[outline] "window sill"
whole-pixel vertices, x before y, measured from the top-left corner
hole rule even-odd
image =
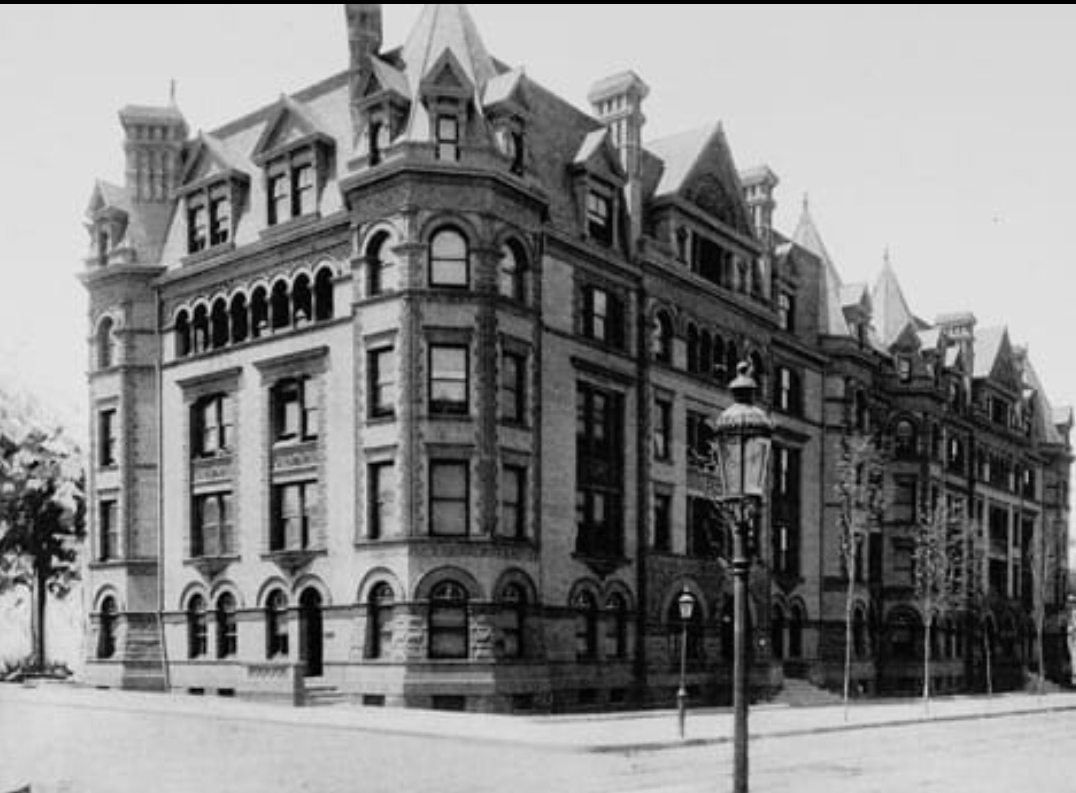
[[[91,571],[100,572],[114,570],[123,570],[131,568],[156,568],[158,564],[157,560],[143,559],[110,559],[108,560],[100,560],[90,563],[89,567]]]
[[[230,254],[236,252],[236,245],[234,241],[231,241],[194,253],[189,254],[181,260],[181,267],[185,268],[190,267],[194,267],[212,261],[218,257]]]
[[[237,555],[226,555],[228,556],[210,557],[204,557],[188,559],[184,562],[184,566],[197,570],[202,576],[208,580],[212,580],[218,577],[231,566],[241,561],[241,557]]]
[[[317,559],[326,557],[329,553],[324,550],[291,550],[287,551],[274,551],[262,557],[263,561],[275,564],[283,571],[293,577],[311,565]]]

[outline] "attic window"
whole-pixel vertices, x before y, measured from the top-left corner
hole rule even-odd
[[[511,160],[511,172],[521,176],[525,170],[525,136],[521,130],[509,125],[503,125],[497,130],[496,137],[498,146],[502,153]]]
[[[232,223],[233,215],[231,198],[226,189],[222,188],[211,193],[209,209],[209,232],[210,244],[214,247],[227,244],[231,241],[233,232]]]
[[[783,292],[779,295],[778,302],[778,311],[779,325],[780,329],[786,332],[795,332],[795,301],[793,295],[787,292]]]
[[[614,241],[613,212],[613,204],[610,197],[591,190],[587,198],[587,220],[588,236],[595,241],[604,246],[611,247]]]
[[[269,166],[268,190],[269,194],[269,225],[276,226],[297,219],[314,215],[317,210],[317,180],[313,153],[308,149],[273,161]]]
[[[103,268],[108,266],[111,247],[111,238],[109,232],[106,228],[99,228],[96,237],[96,258],[98,266]]]
[[[437,160],[456,163],[460,158],[460,119],[454,115],[442,115],[437,118],[436,130]]]
[[[193,255],[207,250],[209,246],[209,233],[208,210],[203,196],[189,198],[187,211],[188,219],[188,253]]]

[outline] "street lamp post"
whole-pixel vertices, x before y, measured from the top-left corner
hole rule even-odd
[[[774,424],[765,412],[753,404],[757,386],[749,364],[743,363],[738,370],[738,376],[730,386],[736,403],[721,414],[715,423],[715,447],[720,485],[719,499],[734,523],[734,541],[732,567],[734,588],[734,793],[749,793],[749,699],[748,602],[752,560],[754,523],[765,497],[770,465],[770,456]]]
[[[686,587],[678,600],[679,612],[682,624],[681,651],[680,685],[677,697],[679,724],[679,736],[682,741],[686,735],[686,717],[688,696],[686,675],[687,671],[687,660],[688,628],[694,614],[695,598]]]

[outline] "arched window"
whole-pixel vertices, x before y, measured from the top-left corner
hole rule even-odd
[[[867,617],[862,608],[857,608],[854,613],[852,626],[853,652],[855,658],[860,659],[865,659],[870,655]]]
[[[594,596],[589,592],[579,592],[572,605],[576,618],[576,654],[578,660],[596,660],[598,655],[598,605]]]
[[[117,607],[115,599],[108,596],[102,603],[100,608],[97,655],[98,660],[109,660],[114,658],[117,650],[116,633],[116,625]]]
[[[737,376],[740,362],[738,347],[735,341],[731,340],[727,342],[725,350],[725,385],[730,385]]]
[[[454,582],[445,582],[437,586],[431,594],[429,610],[429,655],[433,660],[465,660],[470,656],[469,619],[469,596],[465,588]]]
[[[318,322],[327,322],[335,319],[334,275],[330,268],[323,268],[316,275],[314,290],[314,319]]]
[[[118,347],[115,332],[115,322],[110,318],[105,318],[100,324],[97,334],[96,345],[97,369],[104,370],[112,368],[118,364]]]
[[[193,350],[194,354],[201,354],[207,351],[210,347],[210,321],[209,310],[205,305],[201,305],[195,308],[192,332],[193,338]]]
[[[252,338],[259,339],[270,330],[270,314],[268,293],[265,287],[257,287],[254,292],[251,301],[251,330]]]
[[[267,598],[265,613],[267,647],[266,654],[269,660],[288,657],[290,653],[288,606],[288,600],[286,594],[281,590],[276,590]]]
[[[227,347],[230,341],[229,312],[227,302],[223,298],[216,300],[213,305],[210,323],[211,327],[211,347],[216,350]]]
[[[897,456],[903,459],[908,459],[916,457],[917,447],[917,433],[915,425],[910,421],[905,419],[898,422],[895,428],[894,435],[895,452]]]
[[[869,429],[869,407],[866,393],[862,390],[857,390],[854,397],[854,427],[857,432],[862,433],[866,433]]]
[[[698,358],[698,364],[697,373],[706,376],[712,374],[712,355],[713,347],[711,334],[705,330],[700,331]]]
[[[294,325],[299,328],[309,324],[314,320],[313,294],[309,277],[302,273],[295,280],[292,290],[292,312]]]
[[[204,659],[208,654],[208,622],[205,599],[200,596],[193,596],[188,604],[187,613],[188,641],[188,657],[192,660]]]
[[[281,280],[273,288],[271,299],[271,327],[273,331],[285,330],[291,326],[292,319],[291,312],[291,302],[288,284]]]
[[[499,294],[505,299],[517,302],[523,302],[526,298],[526,259],[520,246],[515,242],[510,242],[502,248],[499,266],[499,277],[498,284]]]
[[[712,361],[707,364],[710,368],[714,377],[718,382],[723,383],[728,382],[728,376],[725,369],[726,363],[726,345],[724,339],[719,335],[715,335],[713,341]]]
[[[756,383],[757,389],[756,395],[758,399],[764,399],[767,394],[767,389],[766,385],[767,377],[767,373],[764,362],[761,356],[757,351],[753,351],[749,357],[749,361],[752,371],[752,376]]]
[[[505,588],[501,598],[502,606],[502,656],[507,659],[519,659],[525,657],[526,653],[525,643],[526,613],[528,604],[526,591],[520,584],[512,584]]]
[[[443,229],[433,236],[430,246],[430,284],[434,287],[465,289],[470,286],[470,255],[468,242],[460,232],[454,229]]]
[[[374,587],[369,596],[368,607],[368,645],[367,658],[371,660],[383,660],[387,658],[390,652],[393,640],[393,628],[395,605],[395,597],[392,587],[384,582]]]
[[[659,312],[656,316],[654,326],[653,347],[652,354],[657,361],[667,364],[673,364],[674,329],[672,321],[666,312]]]
[[[792,607],[790,612],[788,654],[791,659],[802,659],[804,655],[804,639],[806,623],[806,615],[803,606],[796,602]]]
[[[787,648],[785,639],[786,623],[785,610],[778,604],[773,607],[771,614],[771,649],[773,658],[779,661],[786,660],[786,654]]]
[[[391,248],[392,237],[386,232],[380,232],[373,237],[367,246],[365,259],[367,280],[367,297],[374,298],[397,290],[399,277],[398,264],[395,254]]]
[[[692,374],[700,372],[700,343],[699,332],[697,328],[694,324],[689,324],[687,331],[687,371]]]
[[[250,336],[250,318],[248,302],[246,296],[241,293],[232,298],[230,310],[231,343],[238,345],[246,342]]]
[[[682,617],[680,599],[685,595],[680,595],[672,601],[667,612],[666,619],[676,650],[676,659],[679,660],[682,649],[680,643],[684,637],[686,627],[686,654],[688,659],[698,659],[704,656],[703,635],[704,617],[701,604],[695,596],[688,594],[692,602],[691,617],[686,625]]]
[[[615,593],[608,598],[606,605],[606,609],[608,617],[605,654],[607,659],[616,660],[626,660],[629,655],[629,623],[628,604],[623,595]]]
[[[181,311],[176,319],[174,334],[175,334],[175,353],[178,358],[185,358],[191,355],[192,351],[192,332],[189,314],[185,311]]]
[[[218,599],[216,612],[217,642],[217,659],[234,659],[238,653],[238,638],[237,605],[234,595],[225,593]]]

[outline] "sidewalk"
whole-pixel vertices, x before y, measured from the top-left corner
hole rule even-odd
[[[732,741],[733,718],[730,710],[689,711],[686,742],[678,740],[676,712],[666,711],[586,716],[519,717],[348,707],[297,709],[236,701],[120,692],[101,692],[65,686],[45,686],[34,689],[0,684],[0,719],[5,703],[57,708],[76,708],[188,718],[289,725],[301,729],[328,729],[452,741],[473,741],[568,753],[634,753],[663,751],[723,744]],[[917,724],[1020,717],[1063,711],[1076,711],[1076,694],[1029,695],[1015,694],[994,697],[943,699],[932,702],[929,715],[921,701],[856,704],[851,708],[846,722],[843,707],[797,708],[761,705],[751,709],[751,740],[774,739],[799,735],[904,727]]]

